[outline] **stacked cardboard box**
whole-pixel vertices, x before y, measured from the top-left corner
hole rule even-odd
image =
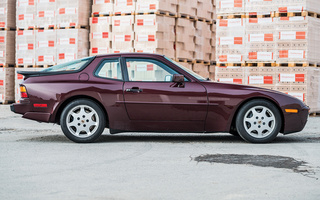
[[[246,33],[245,24],[245,20],[242,18],[238,18],[234,19],[217,19],[216,44],[216,61],[219,63],[231,63],[229,62],[238,63],[243,63],[247,57],[246,56],[246,48],[245,37]]]
[[[92,10],[92,14],[95,15],[109,15],[113,14],[114,7],[114,3],[113,0],[93,0]]]
[[[56,49],[57,51],[56,44],[56,38],[57,34],[55,29],[50,29],[48,30],[36,30],[35,34],[36,42],[35,40],[36,52],[35,50],[36,65],[53,65],[57,62],[56,59]]]
[[[178,18],[176,21],[176,58],[179,59],[191,59],[194,57],[195,49],[195,40],[196,30],[194,26],[194,22],[188,19],[184,18]]]
[[[14,64],[15,62],[15,31],[0,31],[0,67],[1,65],[3,66],[7,64]]]
[[[112,19],[112,36],[113,34],[112,43],[112,52],[116,53],[123,52],[133,52],[134,44],[134,15],[129,15],[125,16],[113,16]]]
[[[56,19],[55,12],[56,14],[57,1],[53,0],[38,0],[36,4],[36,26],[37,28],[42,27],[40,28],[55,27],[56,25]]]
[[[136,1],[134,0],[114,0],[114,14],[131,14],[129,13],[133,14],[135,11],[136,5]]]
[[[208,0],[197,0],[197,9],[196,16],[199,18],[211,20],[211,19],[215,19],[215,11],[214,6],[212,1]]]
[[[316,0],[278,0],[276,1],[278,8],[278,12],[296,12],[309,11],[313,12],[320,13],[320,1]]]
[[[11,28],[15,28],[16,26],[15,18],[16,10],[16,0],[0,0],[0,28],[6,28],[4,29]]]
[[[36,9],[37,11],[36,1],[34,0],[17,0],[16,9],[16,24],[17,28],[22,29],[34,29],[36,26]]]
[[[270,18],[247,18],[245,23],[246,35],[246,41],[245,39],[246,48],[245,61],[250,62],[275,62],[276,44],[278,34],[276,30],[276,24],[277,20],[274,18],[268,17]]]
[[[278,19],[277,28],[277,33],[278,37],[277,48],[277,62],[281,63],[288,62],[306,62],[315,63],[320,62],[320,60],[318,48],[320,44],[320,19],[315,18],[311,17],[282,17]]]
[[[136,13],[144,13],[157,12],[161,11],[168,12],[175,14],[177,11],[178,0],[137,0],[136,9]]]
[[[56,50],[57,62],[58,64],[89,56],[88,55],[89,43],[88,39],[89,31],[86,29],[59,29],[55,32],[57,32],[57,46]]]
[[[112,36],[112,22],[111,17],[107,16],[103,17],[94,17],[90,18],[90,56],[92,56],[102,54],[106,54],[111,53],[111,42],[113,37]]]
[[[0,67],[0,103],[6,103],[10,102],[14,100],[14,90],[13,92],[14,84],[14,70],[16,70],[12,67]]]
[[[16,8],[17,12],[17,32],[16,39],[17,43],[16,48],[16,65],[54,65],[58,63],[88,56],[88,46],[89,42],[88,31],[84,29],[88,28],[88,20],[91,8],[91,0],[77,0],[73,1],[55,0],[17,0]]]
[[[215,55],[214,56],[212,48],[213,49],[211,41],[213,37],[213,34],[211,29],[211,25],[205,22],[201,21],[196,21],[195,23],[194,21],[195,27],[195,48],[194,59],[201,60],[209,61],[215,59],[212,59]]]
[[[197,0],[178,0],[178,14],[181,16],[186,16],[195,17],[197,13]]]
[[[35,65],[35,39],[35,30],[17,30],[16,35],[16,64],[19,65]]]
[[[170,17],[160,16],[152,14],[150,15],[136,15],[135,23],[134,27],[135,35],[135,39],[134,44],[135,52],[141,52],[156,53],[165,55],[171,58],[174,58],[174,51],[175,35],[174,31],[175,23],[175,19]]]

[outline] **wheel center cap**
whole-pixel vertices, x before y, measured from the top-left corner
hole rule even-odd
[[[262,122],[263,121],[258,121],[258,124],[261,124]]]
[[[84,123],[84,120],[81,120],[81,123]]]

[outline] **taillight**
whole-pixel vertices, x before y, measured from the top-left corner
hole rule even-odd
[[[28,96],[27,91],[25,86],[20,86],[20,91],[22,99],[23,98],[28,98]]]

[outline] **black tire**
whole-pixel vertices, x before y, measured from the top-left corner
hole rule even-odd
[[[236,129],[239,134],[245,141],[253,143],[267,143],[272,141],[276,138],[280,131],[282,123],[282,120],[279,109],[272,103],[266,100],[258,100],[254,100],[250,101],[241,107],[237,115],[236,120]]]
[[[101,107],[92,100],[84,99],[77,99],[68,104],[63,110],[60,118],[60,122],[61,128],[66,137],[73,141],[77,143],[87,143],[94,142],[103,132],[105,128],[106,124],[106,118],[104,113]]]

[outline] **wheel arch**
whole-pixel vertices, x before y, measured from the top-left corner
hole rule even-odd
[[[247,99],[245,101],[241,102],[241,103],[237,108],[237,109],[232,118],[231,125],[230,123],[229,131],[231,131],[234,127],[235,129],[235,124],[236,118],[238,114],[241,107],[247,103],[253,100],[263,100],[267,101],[271,103],[275,106],[276,106],[280,113],[282,123],[281,126],[280,132],[283,132],[284,128],[284,122],[285,124],[284,118],[284,114],[281,108],[274,100],[264,97],[255,97]]]
[[[84,95],[76,95],[78,96],[73,96],[67,99],[59,106],[54,119],[54,122],[58,124],[60,123],[60,119],[63,109],[71,102],[78,99],[86,99],[91,100],[101,107],[106,117],[107,122],[106,123],[106,127],[109,128],[109,117],[107,112],[105,108],[101,102],[100,102],[96,99],[90,96]]]

